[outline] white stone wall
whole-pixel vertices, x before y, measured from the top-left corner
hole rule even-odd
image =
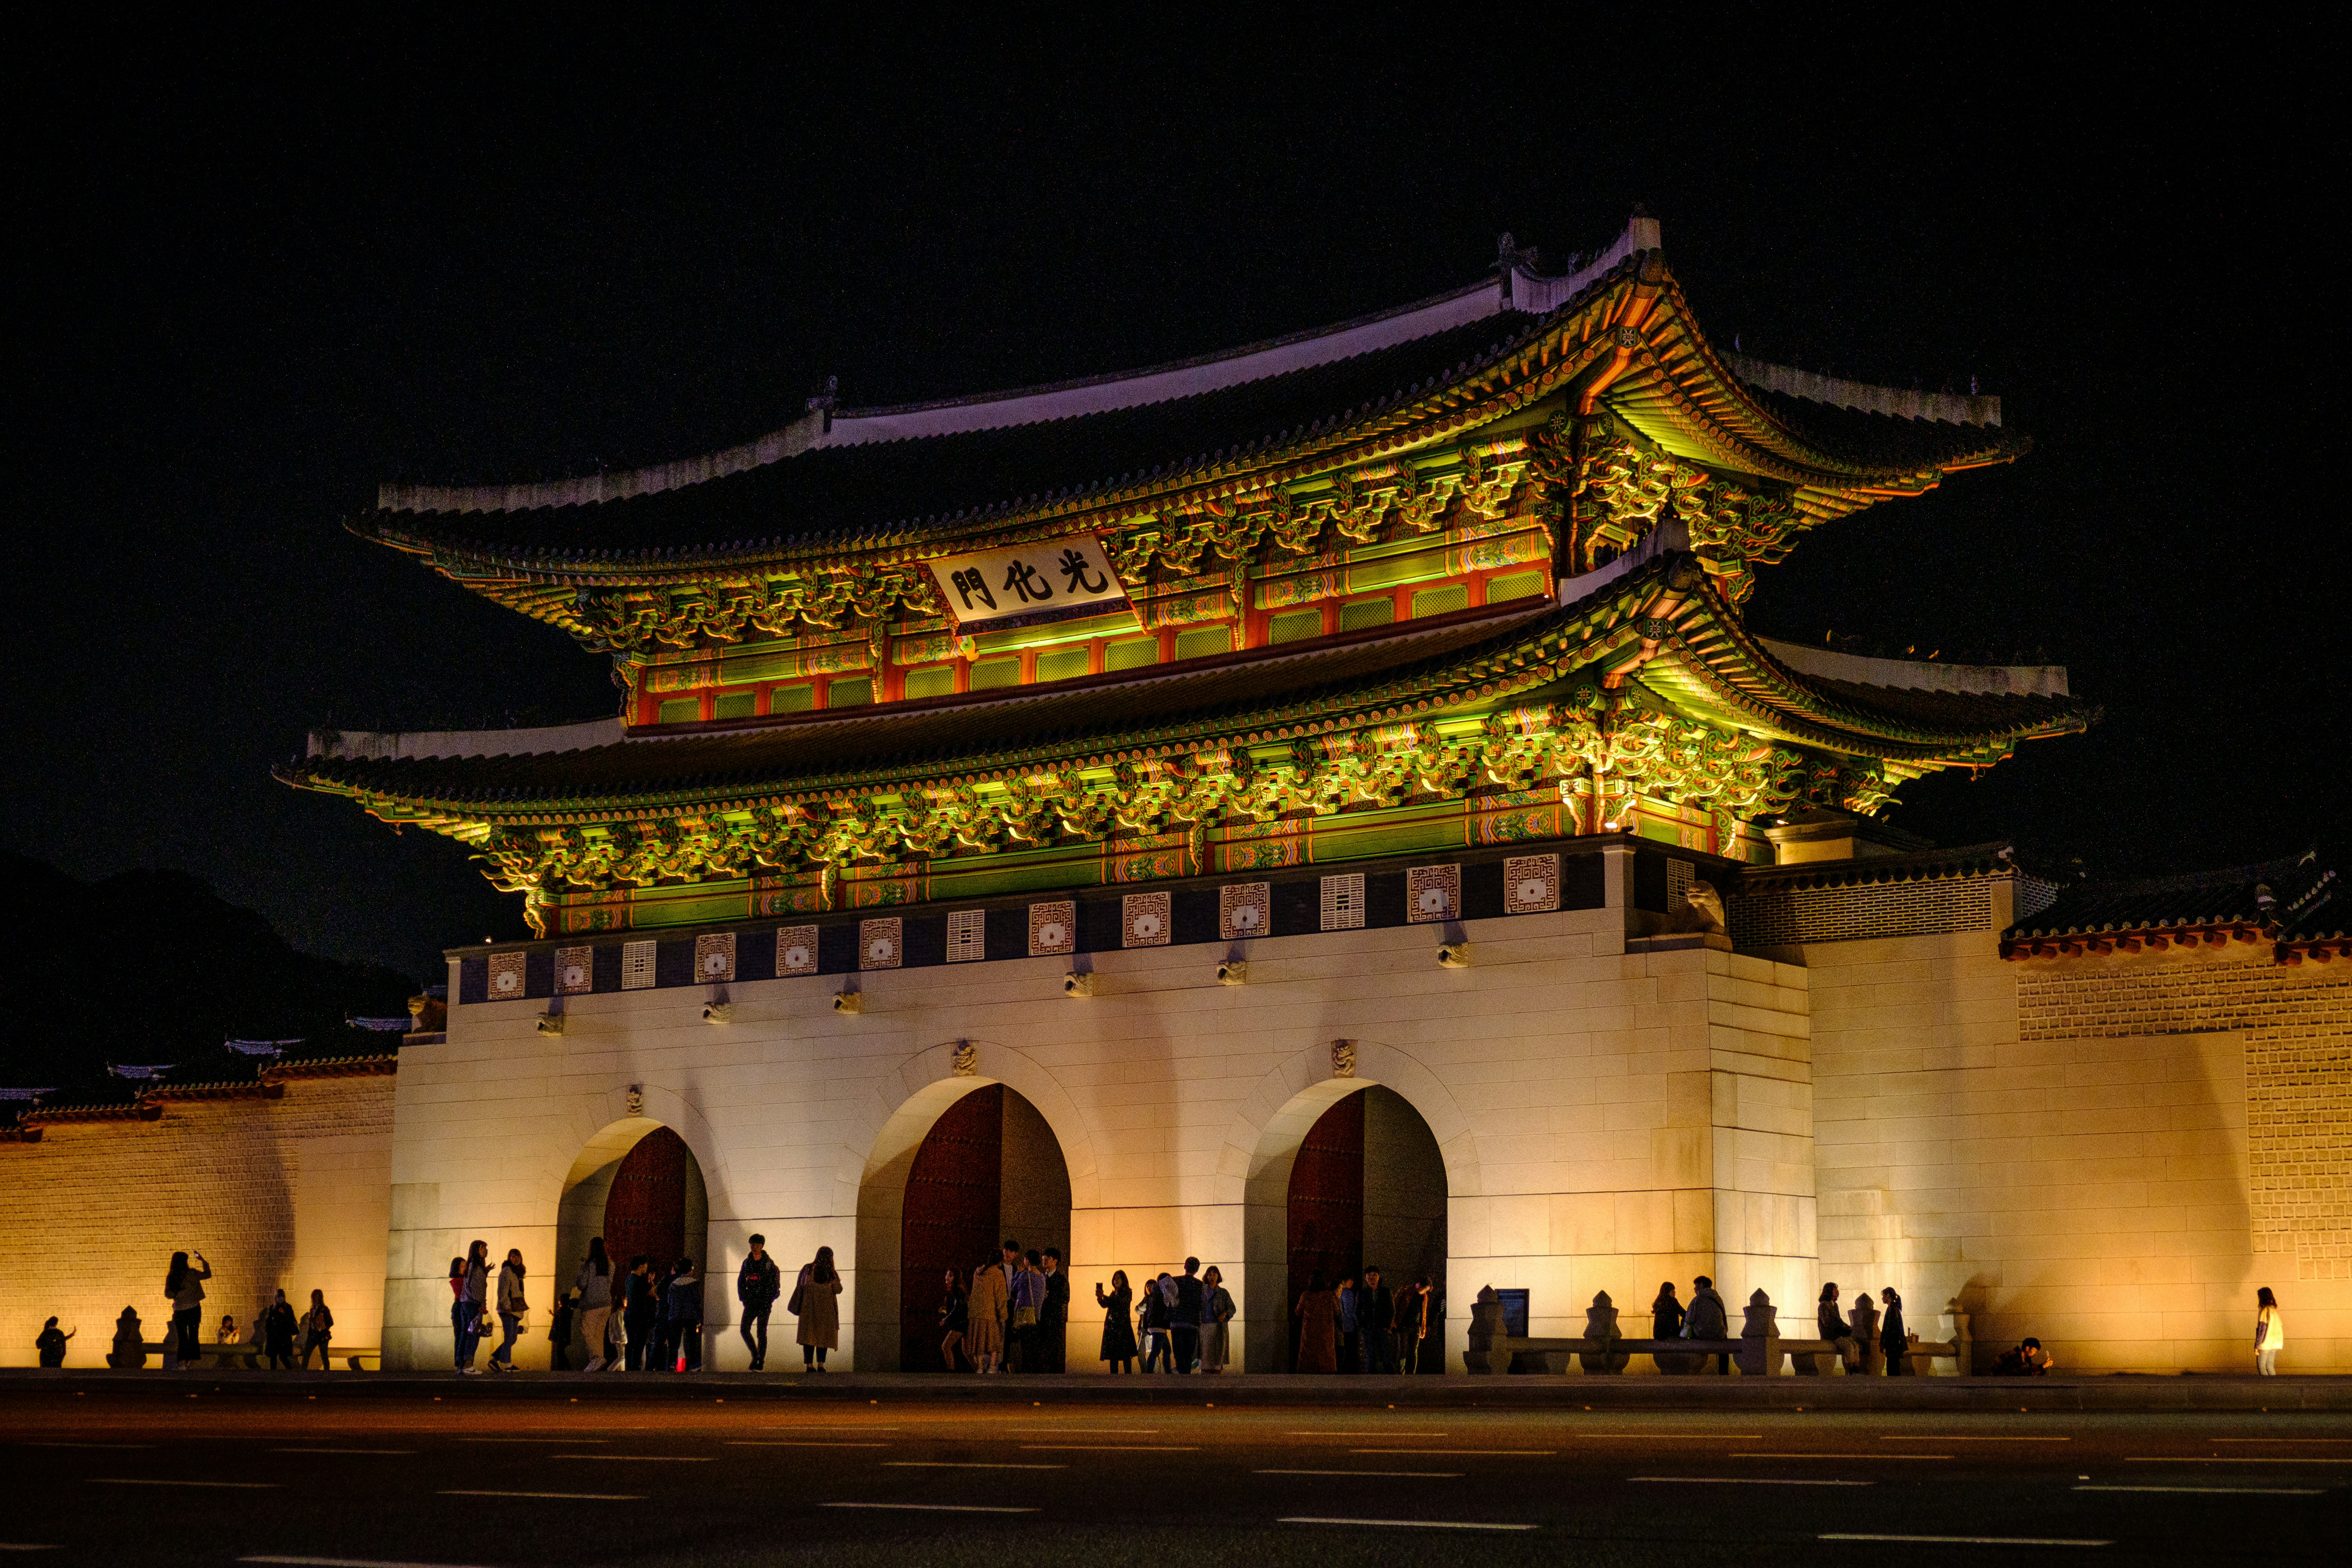
[[[1816,1043],[1822,1272],[1846,1289],[1895,1286],[1924,1338],[1956,1298],[1972,1312],[1981,1363],[2020,1337],[2036,1335],[2072,1370],[2249,1370],[2256,1286],[2273,1285],[2289,1311],[2288,1369],[2340,1370],[2352,1363],[2352,1290],[2316,1268],[2297,1275],[2294,1235],[2257,1254],[2265,1195],[2249,1145],[2249,1069],[2266,1074],[2284,1024],[2311,1056],[2332,1037],[2334,1060],[2299,1077],[2315,1104],[2344,1098],[2343,981],[2270,964],[2267,947],[2211,959],[2176,952],[2012,963],[1999,957],[1996,930],[1808,946]],[[2312,1194],[2314,1219],[2324,1226],[2328,1178],[2327,1121],[2306,1112],[2285,1184]],[[2305,1254],[2326,1243],[2326,1231],[2298,1232]],[[2021,995],[2044,998],[2022,1017]]]
[[[263,1297],[281,1287],[300,1310],[313,1288],[322,1289],[336,1319],[335,1342],[352,1348],[377,1346],[385,1289],[381,1239],[388,1220],[388,1179],[393,1148],[392,1078],[294,1080],[281,1099],[170,1102],[161,1120],[48,1126],[38,1142],[0,1145],[0,1184],[9,1194],[0,1230],[0,1365],[35,1365],[34,1337],[47,1315],[79,1331],[68,1354],[68,1367],[101,1367],[121,1308],[137,1309],[148,1343],[164,1339],[172,1314],[162,1283],[173,1250],[202,1250],[215,1272],[207,1288],[205,1341],[210,1343],[222,1315],[234,1314],[243,1333]]]
[[[1811,1125],[1802,971],[1713,950],[1625,952],[1625,854],[1612,855],[1612,908],[1469,922],[1473,967],[1441,969],[1434,925],[1269,939],[1249,943],[1247,985],[1217,984],[1219,948],[1191,946],[1095,953],[1096,995],[1066,997],[1058,959],[864,973],[862,1015],[833,1011],[839,976],[733,984],[730,1025],[701,1022],[708,987],[567,997],[562,1036],[535,1033],[541,1001],[457,1006],[446,1042],[403,1054],[386,1339],[425,1365],[446,1360],[446,1259],[473,1237],[522,1248],[535,1278],[569,1273],[549,1256],[564,1177],[586,1142],[625,1115],[629,1085],[642,1084],[644,1114],[676,1128],[697,1154],[710,1198],[710,1357],[721,1368],[741,1365],[730,1282],[750,1231],[763,1231],[788,1272],[825,1244],[845,1271],[841,1365],[856,1365],[858,1310],[860,1183],[902,1165],[952,1067],[956,1041],[973,1043],[979,1078],[1015,1089],[1050,1124],[1070,1168],[1073,1298],[1084,1305],[1114,1267],[1139,1279],[1193,1256],[1221,1266],[1243,1309],[1234,1360],[1262,1365],[1286,1309],[1280,1213],[1297,1142],[1334,1097],[1366,1082],[1393,1089],[1424,1119],[1444,1158],[1448,1191],[1450,1363],[1458,1368],[1469,1299],[1484,1283],[1532,1289],[1538,1332],[1572,1332],[1597,1289],[1645,1304],[1659,1279],[1712,1272],[1729,1297],[1765,1284],[1777,1296],[1811,1275]],[[1070,1339],[1072,1370],[1094,1370],[1099,1317],[1076,1305]],[[1333,1039],[1356,1041],[1356,1077],[1334,1079]],[[897,1267],[894,1237],[874,1269]]]

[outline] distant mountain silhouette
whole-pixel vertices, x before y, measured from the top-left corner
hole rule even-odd
[[[200,879],[169,870],[138,870],[85,884],[37,859],[0,852],[0,1087],[70,1086],[102,1078],[108,1061],[158,1065],[218,1050],[224,1037],[332,1039],[350,1037],[345,1017],[404,1016],[414,982],[383,967],[318,958],[291,948],[258,913],[229,904]]]

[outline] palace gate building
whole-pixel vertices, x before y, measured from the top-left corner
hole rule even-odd
[[[567,1282],[586,1244],[708,1259],[714,1364],[740,1366],[730,1281],[755,1230],[791,1269],[830,1245],[846,1277],[841,1365],[933,1369],[941,1273],[970,1273],[1003,1235],[1065,1251],[1076,1287],[1069,1364],[1094,1371],[1095,1282],[1213,1261],[1243,1306],[1235,1357],[1253,1372],[1288,1365],[1290,1307],[1315,1270],[1431,1279],[1444,1304],[1431,1365],[1460,1370],[1469,1300],[1483,1286],[1526,1290],[1532,1332],[1575,1333],[1598,1290],[1636,1317],[1662,1281],[1710,1274],[1735,1303],[1760,1287],[1801,1326],[1822,1281],[1901,1290],[1926,1338],[1944,1310],[1969,1311],[1979,1343],[2036,1331],[2069,1368],[2237,1367],[2258,1283],[2290,1301],[2301,1367],[2347,1359],[2346,985],[2327,872],[2296,863],[2139,889],[2060,889],[1993,844],[1938,850],[1881,820],[1906,781],[2081,730],[2096,717],[2058,668],[1871,658],[1759,638],[1742,621],[1756,577],[1821,524],[2024,455],[1996,399],[1873,387],[1740,358],[1703,336],[1647,216],[1556,276],[1507,242],[1496,273],[1449,294],[1334,327],[1141,372],[927,405],[854,409],[822,395],[792,425],[750,445],[625,474],[475,489],[386,486],[360,531],[612,658],[622,711],[565,728],[477,733],[318,733],[286,781],[470,844],[499,887],[522,894],[538,941],[453,951],[446,1005],[363,1078],[382,1123],[361,1196],[255,1256],[379,1258],[385,1364],[446,1365],[446,1261],[477,1236]],[[37,1105],[0,1161],[97,1161],[173,1117],[101,1129]]]

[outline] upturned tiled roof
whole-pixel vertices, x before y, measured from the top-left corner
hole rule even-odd
[[[2346,910],[2335,902],[2338,875],[2315,853],[2202,872],[2122,880],[2088,881],[2065,888],[2053,904],[2011,928],[2004,936],[2012,939],[2161,931],[2175,928],[2253,927],[2284,941],[2343,934]]]
[[[1786,891],[2016,874],[2011,841],[1998,840],[1970,846],[1751,868],[1741,872],[1738,887],[1740,896]]]

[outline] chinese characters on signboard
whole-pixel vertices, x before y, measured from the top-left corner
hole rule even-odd
[[[1118,612],[1130,608],[1125,590],[1097,538],[1082,533],[1036,544],[936,559],[927,563],[960,634],[1005,629]]]

